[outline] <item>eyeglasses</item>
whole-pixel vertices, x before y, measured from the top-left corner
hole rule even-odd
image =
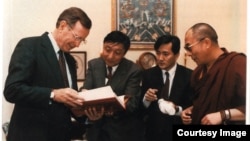
[[[185,45],[184,48],[186,51],[191,52],[192,51],[192,47],[198,44],[203,40],[206,38],[201,38],[201,39],[194,43],[190,45],[188,44]]]
[[[76,41],[83,42],[85,45],[87,42],[88,41],[78,36],[73,30],[70,26],[68,26]]]

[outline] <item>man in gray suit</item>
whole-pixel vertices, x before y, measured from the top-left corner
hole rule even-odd
[[[192,92],[190,88],[190,78],[193,71],[176,63],[179,56],[180,46],[180,41],[177,36],[169,35],[163,35],[157,39],[154,45],[154,49],[156,53],[157,62],[157,66],[144,71],[143,73],[142,86],[142,94],[144,95],[142,99],[143,103],[142,106],[145,112],[146,134],[146,141],[172,141],[172,131],[173,125],[182,124],[180,114],[183,108],[185,108],[191,104],[191,100]],[[164,74],[168,71],[168,75]]]
[[[15,104],[14,110],[10,122],[9,131],[7,137],[8,141],[70,141],[71,119],[71,112],[69,107],[75,107],[83,105],[83,100],[78,96],[76,78],[76,63],[73,57],[69,53],[70,50],[80,45],[88,35],[92,24],[91,21],[84,11],[74,6],[63,11],[60,15],[57,21],[55,30],[49,33],[47,32],[40,36],[25,38],[19,41],[12,55],[9,66],[9,73],[6,80],[4,94],[6,100],[14,104]],[[64,79],[63,74],[60,68],[60,64],[58,60],[59,56],[58,51],[63,51],[62,55],[64,59],[65,69],[65,82]]]
[[[100,57],[89,61],[86,79],[82,88],[87,90],[102,87],[109,84],[117,96],[126,94],[129,98],[126,104],[126,110],[110,113],[104,113],[104,110],[98,112],[95,108],[89,108],[88,110],[84,111],[87,116],[87,121],[90,127],[87,130],[87,140],[90,141],[143,141],[143,129],[141,129],[142,124],[142,120],[139,119],[138,114],[139,103],[140,93],[141,69],[133,62],[129,60],[124,57],[130,46],[130,40],[128,36],[119,31],[113,31],[104,38],[103,50]],[[108,72],[108,67],[112,67],[112,77],[109,77]]]

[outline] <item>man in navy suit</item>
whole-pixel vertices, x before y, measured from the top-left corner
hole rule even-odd
[[[144,110],[144,117],[146,129],[146,141],[172,141],[172,126],[176,124],[181,124],[182,122],[180,116],[182,109],[185,108],[191,104],[191,91],[189,85],[192,70],[178,64],[177,65],[177,60],[179,56],[180,45],[180,41],[177,36],[169,35],[163,35],[157,39],[154,45],[154,50],[156,51],[157,65],[155,67],[148,69],[143,72],[142,85],[142,96],[143,94],[142,102],[142,106]],[[166,82],[169,82],[167,90],[163,90]],[[165,73],[165,72],[168,72],[168,79]]]
[[[130,40],[128,36],[119,31],[112,31],[104,37],[103,49],[100,57],[93,59],[88,62],[88,68],[86,78],[82,89],[88,90],[110,85],[113,90],[117,96],[125,95],[129,97],[128,101],[126,103],[126,110],[122,111],[112,112],[108,113],[104,113],[105,109],[99,112],[97,111],[95,107],[87,109],[88,110],[84,111],[87,116],[87,122],[90,126],[87,130],[86,135],[88,141],[143,141],[143,131],[141,128],[143,123],[141,119],[139,118],[138,113],[140,98],[140,87],[141,75],[142,69],[133,62],[125,58],[125,55],[128,50],[130,46]],[[112,67],[112,77],[109,77],[108,72],[108,67]]]
[[[83,100],[78,95],[77,90],[76,67],[76,63],[73,57],[69,53],[69,51],[84,42],[89,33],[92,24],[91,21],[84,11],[76,7],[72,7],[63,11],[60,15],[57,21],[55,30],[49,33],[47,32],[40,36],[25,38],[19,41],[12,55],[9,66],[9,73],[6,80],[4,92],[5,99],[15,105],[10,122],[7,138],[8,141],[70,141],[71,119],[71,114],[70,107],[82,106]],[[63,51],[62,55],[64,58],[66,76],[65,82],[58,60],[59,56],[58,52],[59,50]]]

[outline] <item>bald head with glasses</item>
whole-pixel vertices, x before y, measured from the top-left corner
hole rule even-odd
[[[185,35],[185,43],[184,48],[186,52],[186,55],[189,56],[199,65],[203,64],[210,68],[211,66],[218,57],[218,56],[222,54],[223,52],[220,48],[220,47],[218,43],[218,37],[216,32],[213,28],[213,27],[206,23],[197,23],[187,30],[186,34]]]

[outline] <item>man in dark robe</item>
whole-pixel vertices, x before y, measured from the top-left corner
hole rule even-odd
[[[181,115],[184,124],[200,124],[207,125],[230,124],[245,124],[246,93],[246,57],[244,54],[235,52],[229,52],[224,48],[220,47],[217,40],[218,38],[216,31],[209,25],[205,23],[198,23],[193,26],[186,32],[185,39],[185,47],[187,54],[196,62],[198,66],[194,71],[191,78],[191,85],[194,90],[194,94],[193,105],[184,110]]]

